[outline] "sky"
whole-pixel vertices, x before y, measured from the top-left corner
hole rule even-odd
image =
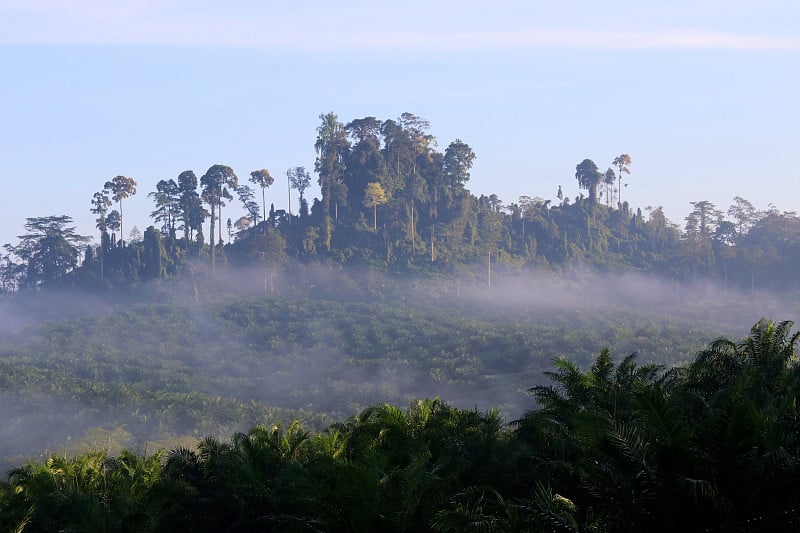
[[[200,176],[214,163],[230,165],[244,182],[252,170],[266,168],[277,178],[267,197],[279,209],[287,207],[285,169],[296,166],[314,167],[314,145],[320,113],[335,112],[342,122],[369,116],[390,120],[407,111],[428,120],[442,150],[457,137],[471,146],[477,156],[467,187],[476,195],[496,193],[507,205],[523,195],[553,200],[560,185],[571,198],[579,194],[574,167],[588,157],[604,170],[618,154],[630,153],[633,163],[622,197],[635,207],[662,206],[671,220],[682,225],[693,201],[710,200],[724,211],[738,195],[764,210],[770,203],[783,211],[800,210],[800,164],[800,3],[793,1],[524,1],[409,0],[401,2],[297,0],[293,2],[176,0],[0,0],[0,175],[2,216],[0,243],[15,243],[27,217],[69,214],[82,235],[97,234],[89,206],[92,195],[117,174],[136,179],[139,192],[123,204],[125,233],[134,225],[145,231],[156,183],[190,169]],[[223,217],[245,214],[238,205],[223,212]]]

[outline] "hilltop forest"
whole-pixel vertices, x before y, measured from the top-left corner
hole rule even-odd
[[[796,289],[799,282],[795,265],[800,254],[800,220],[794,212],[759,211],[739,196],[725,212],[709,201],[695,200],[683,226],[669,221],[661,208],[633,209],[622,196],[629,182],[637,185],[628,153],[599,165],[589,158],[577,163],[574,183],[583,192],[572,199],[562,191],[534,192],[506,205],[497,195],[475,197],[467,188],[476,153],[458,138],[441,151],[425,120],[405,112],[397,121],[368,117],[341,123],[334,113],[323,114],[317,132],[315,169],[322,198],[306,198],[313,175],[303,167],[290,168],[278,179],[267,169],[253,170],[245,180],[226,165],[214,165],[198,178],[191,169],[159,182],[146,194],[153,200],[152,222],[143,233],[123,216],[125,200],[139,191],[136,179],[119,175],[99,186],[85,207],[96,215],[99,246],[88,245],[89,237],[77,234],[69,215],[29,218],[17,244],[7,244],[0,266],[0,286],[4,292],[62,286],[99,290],[132,288],[143,282],[173,279],[193,279],[222,265],[263,267],[273,274],[289,265],[355,266],[393,273],[454,274],[491,283],[491,277],[532,267],[558,271],[580,264],[602,271],[618,270],[648,272],[679,280],[709,279],[749,289]],[[274,210],[267,198],[288,193],[290,207],[294,191],[297,211]],[[557,200],[542,199],[555,192]]]

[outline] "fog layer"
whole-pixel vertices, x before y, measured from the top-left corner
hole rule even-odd
[[[530,404],[527,388],[542,383],[553,358],[566,357],[586,367],[605,346],[618,358],[637,351],[641,362],[681,365],[716,336],[742,337],[761,316],[793,320],[798,306],[792,301],[763,293],[741,293],[702,281],[680,284],[636,274],[599,274],[579,268],[562,277],[542,272],[487,280],[473,274],[438,280],[391,280],[372,273],[355,274],[309,269],[281,277],[261,270],[235,271],[229,275],[201,273],[193,283],[154,286],[115,301],[73,293],[50,293],[0,300],[0,351],[3,436],[0,460],[64,449],[100,428],[127,446],[142,447],[148,440],[168,443],[175,438],[227,432],[297,418],[316,430],[376,402],[404,404],[416,398],[438,396],[457,407],[487,409],[497,406],[509,420],[520,416]]]

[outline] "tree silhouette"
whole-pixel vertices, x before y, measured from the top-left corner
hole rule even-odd
[[[307,214],[307,206],[304,214],[303,210],[305,201],[304,194],[305,191],[309,186],[311,182],[311,177],[310,175],[303,166],[298,166],[287,170],[286,174],[291,183],[291,187],[297,190],[299,194],[299,207],[300,205],[299,213],[302,215]]]
[[[61,285],[67,274],[77,266],[80,256],[81,245],[89,241],[89,237],[82,236],[76,233],[71,217],[65,215],[27,218],[25,226],[26,234],[19,236],[19,243],[15,246],[5,245],[6,250],[21,260],[24,267],[21,285],[29,289],[37,289],[41,287],[55,287]]]
[[[118,203],[119,210],[120,238],[120,246],[124,247],[123,226],[123,217],[122,200],[136,194],[137,190],[137,184],[135,180],[125,176],[119,175],[104,184],[104,192],[110,195],[112,200]]]
[[[443,160],[445,181],[450,188],[457,191],[463,189],[470,176],[469,172],[476,156],[470,147],[460,139],[456,139],[446,149]]]
[[[250,187],[246,185],[238,186],[237,195],[244,208],[248,213],[251,221],[257,222],[259,218],[259,205],[253,200],[254,194]]]
[[[632,161],[630,155],[626,154],[622,154],[613,160],[612,165],[617,166],[618,188],[618,205],[621,210],[622,208],[622,200],[621,196],[622,186],[621,182],[623,173],[630,175],[630,171],[629,167]]]
[[[315,169],[319,175],[319,183],[322,195],[322,227],[326,249],[330,252],[332,233],[331,204],[335,203],[335,217],[338,218],[338,205],[346,196],[346,188],[342,181],[345,168],[345,158],[350,146],[344,125],[339,122],[337,117],[333,112],[320,115],[321,124],[317,129],[318,135],[315,144],[316,156]]]
[[[588,191],[591,204],[594,205],[597,199],[597,187],[605,177],[598,169],[597,165],[591,159],[584,159],[581,163],[576,166],[575,178],[577,179],[580,188]]]
[[[188,170],[180,173],[178,177],[178,185],[180,193],[180,217],[183,224],[185,244],[187,248],[192,237],[194,230],[198,230],[201,226],[205,219],[206,214],[202,205],[202,200],[200,196],[197,192],[198,181],[194,171]]]
[[[250,172],[250,181],[260,187],[262,191],[262,203],[263,221],[266,222],[266,214],[265,193],[266,189],[274,183],[274,178],[272,177],[267,169],[261,169]],[[253,218],[254,222],[258,218],[257,214]]]
[[[613,169],[609,167],[604,175],[603,182],[606,186],[606,199],[607,207],[610,207],[613,203],[613,198],[614,184],[616,179],[616,175]]]
[[[176,219],[181,207],[181,193],[179,185],[172,179],[168,180],[160,180],[156,186],[156,190],[148,194],[148,197],[152,198],[155,204],[156,209],[150,215],[156,223],[161,223],[163,233],[173,239],[175,239]]]
[[[222,199],[226,190],[224,186],[229,185],[235,188],[238,184],[238,179],[231,167],[217,164],[210,167],[207,171],[201,178],[202,196],[203,200],[209,205],[211,210],[210,219],[210,236],[211,258],[212,272],[216,267],[216,248],[214,236],[216,218],[217,212],[221,218]]]
[[[91,212],[97,216],[96,222],[96,226],[100,233],[99,259],[100,267],[100,285],[104,287],[104,257],[105,255],[104,244],[107,234],[107,227],[106,218],[108,209],[112,204],[110,199],[104,191],[99,191],[93,195]]]

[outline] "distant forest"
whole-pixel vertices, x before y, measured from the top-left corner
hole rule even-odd
[[[273,274],[291,264],[359,267],[393,273],[454,274],[492,284],[492,277],[533,267],[558,271],[582,264],[601,271],[617,270],[653,273],[679,280],[710,279],[748,289],[800,288],[796,265],[800,256],[800,218],[793,212],[759,211],[747,200],[737,196],[726,212],[707,200],[694,201],[683,226],[668,220],[661,207],[632,208],[624,198],[633,160],[627,153],[600,165],[587,158],[576,165],[575,178],[582,193],[571,199],[559,188],[556,202],[526,195],[506,205],[495,194],[476,197],[466,188],[476,153],[458,138],[441,151],[425,120],[405,112],[397,121],[368,117],[341,123],[334,113],[323,114],[317,132],[315,169],[322,196],[309,201],[304,194],[312,182],[311,172],[303,167],[290,168],[277,181],[268,169],[253,170],[244,181],[229,166],[213,165],[200,178],[190,169],[172,179],[160,181],[146,194],[153,200],[152,224],[142,233],[123,216],[125,200],[138,192],[135,179],[120,175],[102,185],[86,203],[96,218],[100,246],[90,245],[90,237],[77,234],[71,216],[61,215],[28,219],[18,243],[5,245],[0,264],[0,290],[7,293],[49,287],[76,287],[91,290],[131,289],[143,282],[192,278],[226,265],[260,267]],[[275,210],[269,198],[287,194],[296,211]]]

